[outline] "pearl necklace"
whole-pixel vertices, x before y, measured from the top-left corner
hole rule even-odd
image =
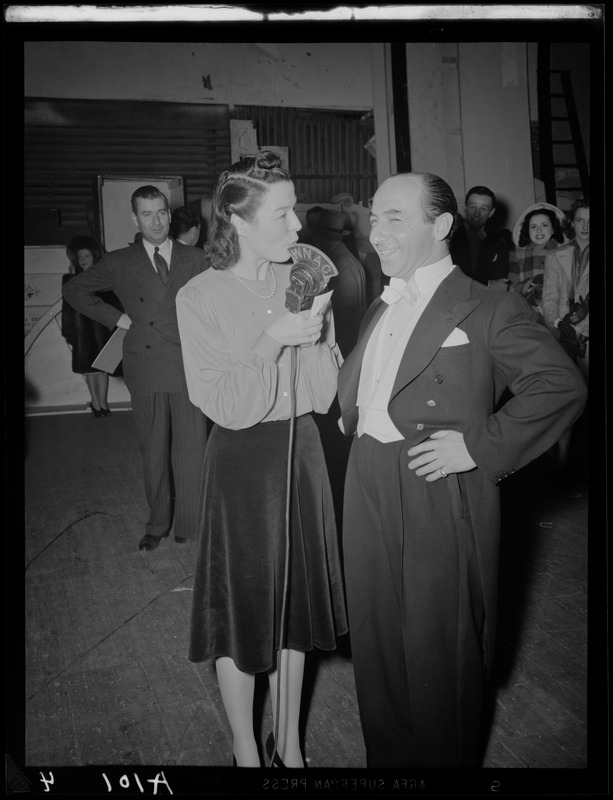
[[[235,272],[230,272],[235,276],[252,294],[261,299],[271,299],[275,295],[277,287],[277,283],[276,278],[274,271],[270,266],[268,270],[272,272],[273,282],[273,288],[271,293],[264,295],[260,294],[253,289]]]

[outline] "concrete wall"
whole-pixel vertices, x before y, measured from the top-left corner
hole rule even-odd
[[[25,95],[31,97],[132,100],[241,105],[282,106],[304,108],[369,110],[372,106],[370,43],[229,43],[73,42],[26,42],[25,47]]]
[[[412,168],[416,171],[429,171],[438,174],[451,184],[462,211],[466,191],[475,184],[488,185],[499,197],[501,209],[507,211],[506,227],[512,227],[521,212],[534,201],[531,149],[526,43],[488,43],[428,44],[407,44],[407,62]]]

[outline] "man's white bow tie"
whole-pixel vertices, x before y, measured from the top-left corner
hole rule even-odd
[[[391,277],[389,285],[385,286],[380,298],[389,305],[394,304],[404,297],[410,304],[414,304],[419,297],[419,292],[413,279],[407,282],[402,279]]]

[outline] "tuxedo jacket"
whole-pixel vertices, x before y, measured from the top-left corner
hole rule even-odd
[[[98,297],[96,292],[113,290],[132,322],[123,342],[123,364],[125,381],[130,392],[187,392],[176,313],[175,300],[178,290],[208,266],[203,250],[173,241],[167,285],[162,284],[142,243],[111,252],[94,265],[65,284],[62,296],[78,311],[113,329],[122,313]]]
[[[445,482],[455,497],[454,507],[470,521],[478,556],[486,615],[483,647],[486,663],[495,628],[500,513],[498,484],[554,445],[580,414],[586,401],[586,384],[574,364],[548,330],[537,319],[522,295],[492,290],[469,278],[457,266],[441,283],[419,319],[408,342],[395,379],[388,406],[388,414],[410,448],[438,430],[461,431],[476,468],[463,473],[452,473]],[[357,394],[362,362],[367,343],[387,305],[379,298],[371,305],[365,317],[358,343],[340,369],[338,394],[345,434],[354,434],[358,422]],[[500,405],[506,387],[512,392],[509,400]]]

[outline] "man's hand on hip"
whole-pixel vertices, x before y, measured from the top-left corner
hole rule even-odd
[[[409,469],[414,469],[417,476],[425,476],[426,481],[431,482],[447,477],[452,473],[468,471],[476,467],[476,463],[472,459],[466,447],[463,434],[453,430],[435,431],[428,439],[408,450],[408,456],[412,458],[408,463]]]

